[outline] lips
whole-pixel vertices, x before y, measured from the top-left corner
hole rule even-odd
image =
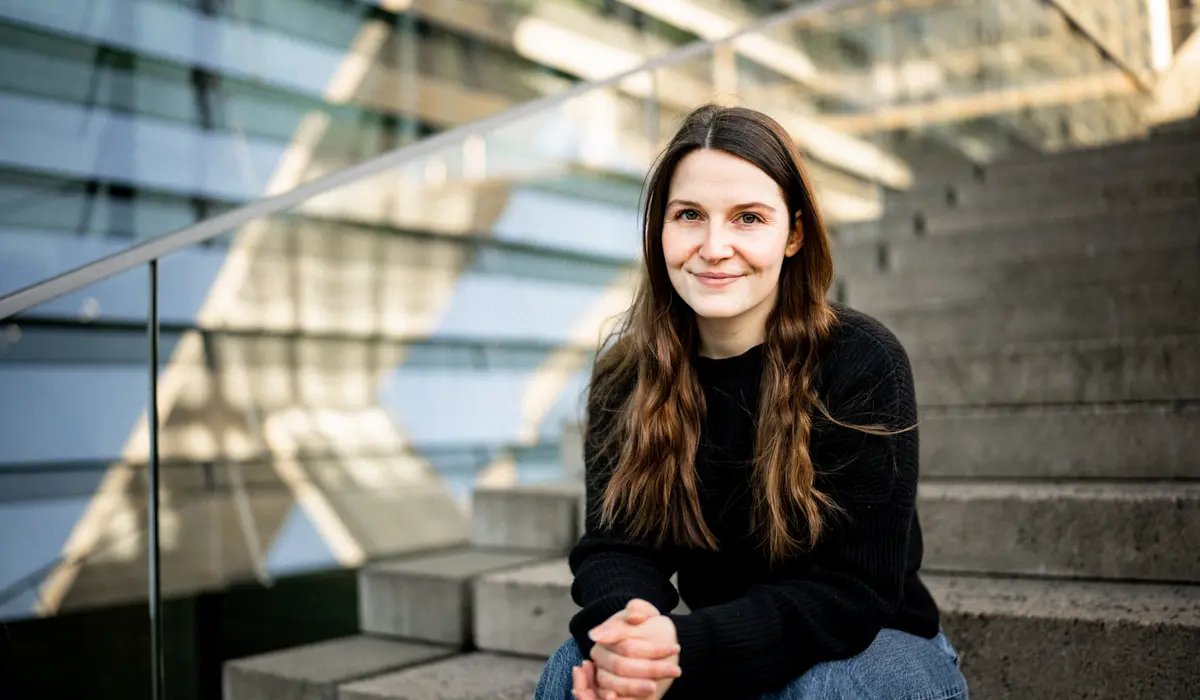
[[[729,285],[741,278],[741,275],[737,275],[717,272],[705,272],[703,273],[693,273],[694,277],[702,284],[706,286],[715,288]]]

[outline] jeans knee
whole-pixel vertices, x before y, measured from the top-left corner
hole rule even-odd
[[[557,649],[548,662],[548,665],[554,665],[558,667],[564,668],[569,675],[572,668],[581,664],[584,660],[580,649],[574,639],[569,639]]]
[[[569,700],[573,686],[572,669],[581,664],[583,660],[582,652],[574,640],[570,639],[558,648],[547,662],[534,694],[534,700]]]
[[[818,664],[784,691],[771,697],[780,700],[930,700],[967,700],[967,685],[947,644],[939,644],[940,639],[928,640],[901,632],[884,629],[866,651],[853,658]]]
[[[884,698],[891,700],[965,700],[967,696],[967,684],[958,667],[955,655],[948,651],[949,645],[939,636],[931,641],[902,632],[884,629],[866,652],[844,662],[843,672],[850,676],[847,680],[860,691],[859,697]]]

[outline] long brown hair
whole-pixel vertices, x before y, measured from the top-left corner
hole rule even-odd
[[[828,416],[816,393],[817,351],[829,335],[837,317],[826,299],[834,275],[829,241],[802,158],[788,133],[772,118],[747,108],[707,105],[688,115],[651,170],[642,206],[644,272],[628,312],[595,363],[588,403],[593,417],[587,438],[590,448],[614,465],[601,501],[600,522],[607,527],[619,520],[634,537],[716,550],[719,545],[702,516],[694,463],[705,409],[704,396],[692,361],[698,341],[695,315],[675,291],[668,277],[661,242],[670,183],[680,160],[697,149],[715,149],[747,160],[771,177],[780,187],[790,218],[804,235],[801,251],[783,261],[776,302],[767,322],[757,428],[751,530],[759,535],[773,562],[816,543],[829,512],[837,508],[828,495],[816,489],[814,467],[809,451],[814,409]]]

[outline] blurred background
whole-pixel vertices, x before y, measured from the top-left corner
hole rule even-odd
[[[3,0],[0,16],[0,696],[219,699],[224,662],[359,632],[358,575],[372,562],[471,543],[473,490],[568,481],[579,473],[578,423],[591,357],[613,316],[626,306],[639,251],[638,200],[647,166],[686,111],[711,100],[763,109],[789,128],[805,152],[836,247],[836,298],[880,317],[913,354],[923,416],[923,504],[930,571],[953,576],[943,597],[982,577],[1159,586],[1143,590],[1094,589],[1098,600],[1164,601],[1186,642],[1200,641],[1200,548],[1200,342],[1200,132],[1194,122],[1200,102],[1200,7],[1187,0],[121,0]],[[157,454],[157,548],[148,530],[151,455]],[[169,693],[151,687],[153,650],[161,649]],[[83,267],[131,249],[118,265]],[[25,288],[83,269],[31,295]]]

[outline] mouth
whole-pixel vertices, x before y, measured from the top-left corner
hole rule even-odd
[[[741,278],[741,275],[735,275],[726,273],[708,272],[703,273],[692,273],[695,278],[702,284],[709,287],[715,288],[727,286]]]

